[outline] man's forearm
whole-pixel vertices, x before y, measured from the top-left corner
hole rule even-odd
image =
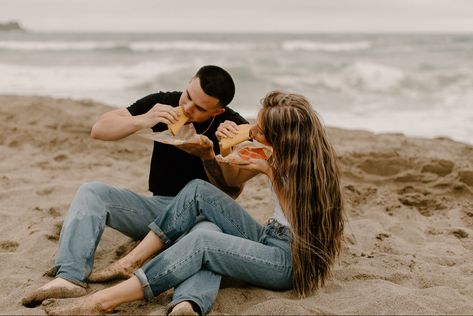
[[[142,128],[141,122],[137,116],[131,116],[126,109],[120,109],[103,114],[97,121],[92,128],[91,133],[91,137],[96,139],[105,140],[118,140],[126,137],[132,134]]]

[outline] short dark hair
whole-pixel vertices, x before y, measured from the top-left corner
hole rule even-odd
[[[212,65],[207,65],[200,68],[197,72],[195,76],[200,79],[200,83],[201,87],[206,94],[210,96],[214,97],[218,99],[221,106],[224,107],[228,105],[232,100],[234,96],[235,92],[235,85],[231,76],[227,71],[220,67]]]

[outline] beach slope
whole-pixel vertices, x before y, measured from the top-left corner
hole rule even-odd
[[[473,146],[455,142],[445,138],[433,139],[410,138],[400,134],[382,134],[330,128],[329,134],[340,158],[343,178],[347,223],[342,254],[335,267],[333,278],[316,294],[300,301],[291,291],[283,292],[268,291],[225,278],[211,314],[470,314],[473,310]],[[152,146],[151,142],[136,135],[114,143],[90,139],[90,128],[100,114],[110,109],[106,105],[87,100],[78,101],[36,97],[0,96],[0,280],[0,314],[45,314],[41,307],[29,309],[22,306],[19,301],[28,292],[46,283],[51,278],[43,274],[53,265],[63,218],[76,191],[83,182],[100,181],[146,194],[149,162]],[[261,224],[273,212],[267,179],[261,176],[249,181],[239,201]],[[124,254],[134,245],[133,241],[111,229],[106,229],[96,255],[95,267],[104,267]],[[169,290],[151,303],[138,302],[121,306],[118,310],[124,314],[166,314],[165,305],[172,294]],[[88,289],[89,293],[105,286],[94,284]]]

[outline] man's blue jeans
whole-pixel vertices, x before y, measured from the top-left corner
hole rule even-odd
[[[96,249],[106,225],[111,227],[134,239],[143,239],[150,230],[148,226],[157,216],[163,212],[172,201],[174,197],[156,196],[143,196],[127,190],[117,188],[98,182],[91,182],[81,186],[72,202],[62,228],[56,262],[57,276],[82,286],[86,286],[88,276],[92,269]],[[174,301],[191,300],[195,297],[199,297],[199,293],[188,292],[205,279],[206,286],[209,282],[215,283],[213,293],[202,293],[202,295],[215,297],[219,287],[221,276],[207,271],[203,271],[175,288]],[[220,230],[213,223],[202,222],[196,225],[194,229],[201,229]]]
[[[286,290],[292,288],[291,234],[288,227],[280,225],[276,220],[272,219],[264,227],[258,223],[230,197],[205,181],[193,180],[179,193],[163,212],[161,212],[149,226],[168,248],[147,263],[134,273],[142,283],[146,298],[150,299],[168,289],[174,287],[204,271],[232,277],[255,285],[274,290]],[[207,284],[205,279],[201,279],[198,286],[188,288],[188,293],[193,293],[197,296],[192,299],[200,308],[202,313],[208,312],[215,298],[199,294],[215,287],[215,282],[210,278]],[[202,216],[219,227],[222,232],[205,229],[194,229],[174,243],[174,241],[191,228],[197,217]]]

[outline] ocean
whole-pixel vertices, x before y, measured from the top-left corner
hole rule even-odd
[[[267,92],[275,89],[301,93],[308,98],[328,126],[383,132],[400,132],[411,136],[432,137],[448,137],[461,142],[473,143],[473,35],[379,34],[175,34],[134,33],[130,34],[106,33],[48,33],[16,32],[0,32],[0,94],[40,95],[78,99],[92,99],[118,107],[128,106],[141,97],[159,90],[182,90],[190,78],[202,64],[216,64],[225,68],[233,75],[237,88],[236,96],[231,106],[247,118],[254,118],[259,108],[259,102]]]

